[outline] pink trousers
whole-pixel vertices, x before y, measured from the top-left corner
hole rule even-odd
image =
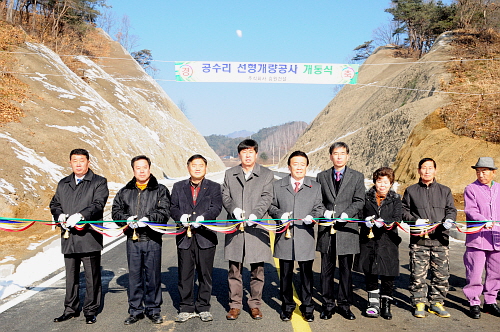
[[[500,289],[500,251],[488,251],[470,247],[466,247],[466,250],[464,254],[464,263],[466,270],[466,285],[462,290],[469,301],[470,305],[481,305],[480,294],[484,294],[484,303],[489,304],[497,303],[496,302],[497,295]],[[483,285],[482,275],[484,270],[486,270],[484,283]]]

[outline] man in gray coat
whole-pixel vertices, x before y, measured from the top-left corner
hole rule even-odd
[[[355,317],[349,308],[353,301],[352,270],[354,255],[360,253],[358,223],[344,221],[337,221],[333,226],[318,226],[318,237],[316,250],[321,253],[321,278],[323,305],[320,319],[330,319],[336,311],[345,318],[353,321]],[[349,146],[343,142],[336,142],[329,149],[330,157],[333,167],[318,174],[317,181],[321,184],[323,200],[326,210],[324,215],[326,219],[335,218],[346,219],[350,218],[359,219],[364,205],[365,193],[364,178],[361,173],[351,169],[346,166],[349,159]],[[334,297],[334,274],[337,255],[339,262],[339,285],[337,293]]]
[[[106,179],[93,173],[89,168],[90,161],[88,151],[81,149],[75,149],[70,152],[70,163],[73,173],[61,180],[58,184],[55,194],[50,203],[50,207],[54,220],[58,221],[61,228],[61,245],[66,271],[66,294],[64,302],[64,313],[59,317],[55,318],[53,322],[61,322],[79,316],[79,286],[80,266],[83,262],[85,274],[86,288],[85,300],[83,306],[83,310],[87,325],[96,323],[96,315],[101,303],[101,251],[103,247],[103,235],[95,231],[88,225],[82,224],[76,226],[79,221],[99,221],[103,219],[103,212],[109,193]]]
[[[284,321],[289,321],[296,306],[293,296],[293,277],[294,261],[298,261],[301,281],[300,294],[301,305],[300,310],[304,319],[309,322],[314,321],[314,303],[312,299],[313,277],[313,272],[312,268],[315,255],[314,218],[319,218],[323,216],[325,209],[322,203],[321,187],[317,182],[305,177],[309,160],[306,154],[301,151],[295,151],[288,157],[288,167],[291,174],[273,183],[273,201],[269,210],[270,216],[274,219],[281,219],[282,221],[293,220],[289,225],[287,232],[277,233],[275,238],[274,257],[279,258],[280,284],[280,294],[282,302],[282,311],[280,318]]]
[[[250,263],[251,271],[249,307],[250,307],[252,319],[262,319],[262,313],[260,308],[264,283],[264,261],[271,259],[269,232],[251,220],[263,219],[272,201],[272,182],[274,178],[273,173],[268,169],[256,163],[258,148],[257,142],[248,138],[238,145],[238,152],[241,164],[227,170],[222,188],[223,205],[228,214],[228,219],[246,220],[244,230],[239,229],[225,237],[225,259],[229,260],[228,282],[229,286],[229,300],[230,310],[226,316],[227,320],[234,320],[238,318],[242,307],[243,290],[242,275],[243,261]]]

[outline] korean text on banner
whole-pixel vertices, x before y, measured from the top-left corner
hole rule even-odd
[[[190,61],[183,62],[175,62],[175,67],[176,81],[189,82],[220,82],[263,83],[288,83],[311,84],[356,84],[358,75],[359,64],[324,64],[304,63],[230,62]]]

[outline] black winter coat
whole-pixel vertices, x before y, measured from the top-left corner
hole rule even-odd
[[[420,181],[416,184],[410,186],[406,189],[402,200],[403,206],[403,215],[404,221],[415,221],[418,219],[429,219],[430,223],[442,222],[448,219],[456,220],[457,211],[454,205],[454,199],[450,188],[434,181],[430,184],[426,185]],[[436,229],[429,233],[429,237],[419,236],[410,236],[410,245],[415,244],[427,246],[449,245],[449,230],[446,230],[443,225],[439,225]]]
[[[356,259],[355,270],[360,272],[387,276],[399,276],[399,259],[398,246],[402,240],[398,234],[398,229],[396,225],[390,230],[373,226],[373,238],[368,238],[370,228],[363,224],[360,230],[360,254]],[[382,218],[386,223],[397,221],[401,221],[402,213],[402,204],[400,196],[391,189],[386,197],[382,202],[380,208],[377,204],[375,187],[372,187],[366,194],[363,212],[364,218],[375,215],[375,219]]]
[[[77,213],[82,214],[85,221],[101,221],[103,218],[103,211],[109,195],[106,178],[100,176],[95,174],[89,169],[82,182],[78,186],[75,182],[75,177],[74,173],[64,178],[59,182],[55,194],[49,204],[54,220],[58,220],[60,214],[66,214],[71,215]],[[103,235],[95,231],[90,226],[86,226],[80,231],[74,228],[70,228],[70,236],[66,239],[61,236],[61,248],[63,254],[87,253],[103,250]],[[65,230],[61,228],[61,235],[65,234]]]
[[[195,221],[198,216],[203,216],[205,220],[216,220],[222,209],[222,197],[220,184],[207,179],[202,180],[196,203],[194,204],[192,198],[191,186],[188,179],[174,183],[172,191],[172,198],[171,217],[178,222],[183,214],[191,214],[190,221]],[[186,233],[176,236],[176,243],[179,249],[189,249],[194,238],[199,247],[203,249],[211,248],[218,244],[217,235],[215,232],[203,226],[196,228],[192,228],[192,237],[188,237]]]
[[[112,216],[113,220],[120,220],[123,222],[116,222],[116,224],[123,228],[127,223],[122,220],[126,220],[131,216],[137,216],[136,220],[147,217],[150,223],[155,223],[166,224],[170,215],[170,209],[171,199],[169,190],[163,185],[158,183],[157,179],[151,174],[147,187],[143,190],[138,189],[136,185],[136,181],[135,177],[121,189],[119,190],[114,199],[112,207]],[[156,231],[148,227],[140,227],[135,230],[139,237],[139,241],[143,241],[152,240],[160,244],[162,243],[162,233]],[[129,240],[131,240],[134,230],[128,227],[125,232]]]

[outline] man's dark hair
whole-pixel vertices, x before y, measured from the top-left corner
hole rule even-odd
[[[82,155],[86,156],[87,160],[90,160],[89,153],[87,150],[83,149],[73,149],[70,153],[70,160],[71,160],[72,155]]]
[[[305,153],[301,151],[295,151],[289,156],[287,164],[290,166],[291,159],[298,156],[306,158],[307,162],[307,165],[309,165],[309,159],[306,153]]]
[[[435,160],[434,160],[431,158],[423,158],[423,159],[419,161],[418,168],[419,170],[423,164],[424,163],[428,161],[432,161],[434,165],[434,168],[437,168]]]
[[[207,165],[207,159],[200,154],[196,154],[194,155],[193,155],[188,159],[187,164],[188,165],[193,161],[197,159],[200,159],[204,161],[205,165]]]
[[[373,173],[373,182],[376,183],[376,181],[380,178],[387,176],[391,184],[393,184],[395,178],[393,169],[388,167],[382,167],[378,169]]]
[[[133,170],[134,168],[134,163],[138,160],[146,160],[148,163],[149,167],[151,166],[151,162],[149,158],[147,156],[143,155],[138,155],[140,156],[133,157],[131,160],[131,165]]]
[[[258,150],[258,144],[255,140],[251,139],[246,139],[239,143],[237,148],[239,154],[242,150],[252,148],[254,149],[257,154]]]
[[[329,149],[329,154],[331,155],[335,149],[340,148],[344,148],[346,149],[346,153],[349,154],[349,148],[347,144],[343,142],[336,142],[332,144]]]

